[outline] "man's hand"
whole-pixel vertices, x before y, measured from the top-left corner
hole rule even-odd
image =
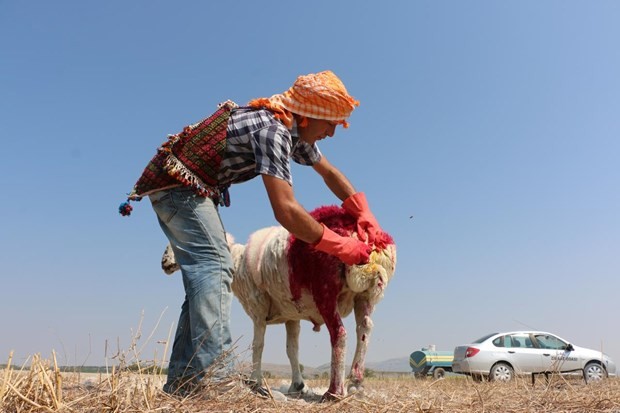
[[[343,202],[342,207],[353,216],[357,218],[357,231],[359,239],[364,240],[368,240],[369,244],[381,243],[383,238],[381,235],[383,232],[376,219],[370,210],[364,192],[359,192],[350,196]],[[379,247],[385,247],[385,245],[376,245]]]
[[[368,263],[371,249],[368,245],[354,238],[340,236],[322,224],[323,228],[323,234],[319,242],[312,246],[316,249],[325,252],[331,255],[335,256],[348,265],[359,265]]]

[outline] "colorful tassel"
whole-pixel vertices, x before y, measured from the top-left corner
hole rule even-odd
[[[121,203],[119,207],[119,211],[120,215],[124,216],[128,216],[131,215],[131,210],[132,212],[133,208],[128,201],[125,202]]]

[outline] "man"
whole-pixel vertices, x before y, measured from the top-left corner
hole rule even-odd
[[[218,203],[227,203],[227,186],[261,176],[276,219],[287,230],[316,249],[333,255],[350,265],[367,263],[372,245],[381,229],[369,208],[363,193],[358,193],[346,177],[323,156],[316,143],[324,138],[333,136],[337,125],[348,127],[346,120],[359,102],[352,98],[338,77],[331,70],[298,77],[293,86],[284,93],[251,101],[245,108],[227,102],[211,117],[171,137],[151,162],[134,188],[130,200],[149,195],[161,227],[169,240],[181,270],[186,295],[183,303],[170,359],[168,378],[163,390],[169,393],[180,392],[199,383],[208,368],[210,378],[225,378],[231,371],[230,349],[231,343],[230,323],[231,289],[233,265],[217,207]],[[358,239],[340,236],[313,219],[295,199],[290,168],[290,159],[302,165],[310,165],[323,179],[329,189],[343,202],[343,207],[358,218]],[[127,204],[122,204],[120,212],[127,216],[132,208]]]

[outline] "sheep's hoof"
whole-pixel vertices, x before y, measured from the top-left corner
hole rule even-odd
[[[359,398],[364,397],[364,385],[363,387],[361,382],[356,384],[352,384],[347,387],[347,392],[349,395],[353,395],[354,397]]]
[[[360,397],[364,395],[364,388],[362,384],[363,383],[353,383],[348,386],[347,391],[349,395],[354,394],[355,394],[356,397]]]
[[[305,385],[304,381],[299,383],[292,383],[289,388],[287,393],[288,395],[297,396],[302,396],[308,394],[309,390],[309,388]]]
[[[243,380],[244,383],[253,393],[266,398],[271,398],[271,396],[268,389],[260,384],[261,383],[257,381],[252,379],[247,379]]]
[[[321,403],[328,402],[338,401],[342,399],[343,395],[339,395],[332,393],[328,391],[322,396]]]
[[[252,392],[257,395],[266,398],[272,398],[272,393],[271,395],[269,391],[266,387],[258,386],[257,387],[251,388]]]

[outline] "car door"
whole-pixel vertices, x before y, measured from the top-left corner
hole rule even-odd
[[[532,341],[529,334],[525,333],[516,333],[510,335],[510,348],[507,349],[511,355],[513,362],[513,366],[517,372],[522,373],[540,372],[543,368],[542,358],[540,353]],[[505,344],[508,348],[508,340],[505,340]]]
[[[515,353],[512,344],[511,339],[509,335],[505,335],[495,338],[492,342],[494,347],[493,352],[489,359],[489,368],[494,364],[499,361],[506,361],[514,366],[514,362],[513,357]]]
[[[576,370],[581,368],[579,359],[576,355],[572,354],[571,347],[567,342],[553,335],[547,333],[535,334],[536,341],[541,350],[544,371],[551,371],[564,372]]]

